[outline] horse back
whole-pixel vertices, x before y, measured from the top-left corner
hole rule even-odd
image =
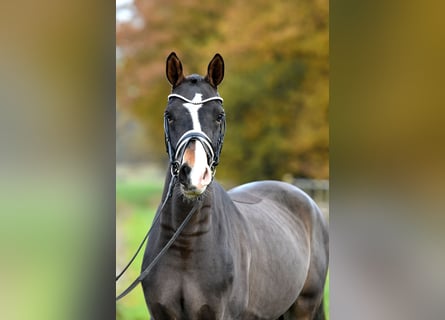
[[[229,196],[240,211],[247,216],[258,215],[266,219],[272,219],[279,216],[291,219],[290,223],[294,222],[304,225],[305,230],[315,229],[319,228],[327,232],[327,227],[325,219],[315,202],[303,191],[297,187],[288,183],[277,181],[258,181],[245,184],[234,188],[228,191]]]
[[[234,188],[228,191],[229,196],[242,214],[254,223],[257,218],[261,218],[270,223],[279,220],[296,231],[308,232],[315,231],[320,231],[323,235],[323,237],[327,236],[327,227],[325,219],[317,205],[305,192],[293,185],[278,181],[259,181],[245,184]]]

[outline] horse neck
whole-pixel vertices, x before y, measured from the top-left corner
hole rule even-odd
[[[163,193],[163,202],[166,201],[160,217],[161,224],[168,229],[177,230],[189,213],[193,210],[197,200],[193,200],[187,199],[182,195],[179,182],[176,181],[172,187],[170,198],[169,193],[170,184],[173,178],[170,174],[168,174],[165,181],[165,185]],[[207,230],[211,221],[212,216],[211,212],[215,209],[213,190],[211,183],[202,198],[201,202],[194,213],[184,230],[184,233],[202,231]]]

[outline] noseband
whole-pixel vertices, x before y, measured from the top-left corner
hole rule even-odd
[[[168,119],[164,114],[164,128],[166,148],[168,154],[171,167],[171,172],[173,176],[177,176],[179,173],[180,166],[188,143],[193,140],[201,142],[207,155],[208,160],[208,164],[214,176],[216,166],[219,164],[219,159],[223,143],[225,131],[225,118],[222,119],[220,129],[220,133],[216,144],[214,147],[211,140],[204,132],[195,130],[190,130],[184,133],[178,141],[174,149],[171,142]],[[218,101],[223,102],[222,98],[218,96],[211,97],[199,102],[195,102],[184,97],[178,94],[169,94],[168,99],[173,98],[178,98],[186,102],[194,105],[198,105],[213,101]]]

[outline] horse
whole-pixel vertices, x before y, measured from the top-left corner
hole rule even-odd
[[[165,246],[186,218],[190,220],[170,247],[142,281],[142,286],[149,313],[154,320],[189,320],[238,319],[242,320],[305,319],[324,319],[323,294],[328,265],[328,237],[327,224],[320,210],[312,199],[301,190],[293,185],[277,181],[257,181],[238,186],[226,192],[214,178],[215,169],[218,164],[225,133],[225,115],[222,98],[218,94],[217,87],[224,78],[224,59],[217,53],[210,62],[205,77],[195,74],[184,76],[182,62],[173,51],[166,60],[166,76],[172,88],[164,116],[165,142],[170,162],[162,198],[162,206],[158,211],[145,251],[142,264],[143,271]]]

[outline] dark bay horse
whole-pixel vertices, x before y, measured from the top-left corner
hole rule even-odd
[[[142,269],[146,268],[171,238],[191,210],[196,206],[196,211],[177,239],[142,282],[146,302],[152,318],[156,320],[269,319],[324,319],[322,296],[328,265],[328,235],[326,223],[317,205],[301,190],[289,184],[275,181],[254,182],[240,186],[226,192],[213,178],[222,148],[225,129],[225,117],[221,98],[216,90],[224,76],[224,61],[217,53],[209,64],[206,77],[194,75],[184,76],[181,62],[174,52],[167,59],[166,71],[172,90],[165,113],[164,123],[167,151],[170,158],[170,169],[167,174],[163,198],[163,205],[154,224],[145,252]]]

